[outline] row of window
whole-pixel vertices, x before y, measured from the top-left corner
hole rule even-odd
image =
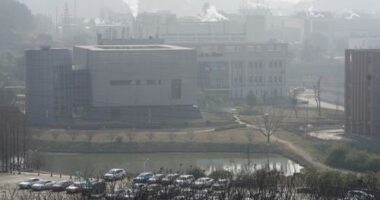
[[[111,86],[124,86],[141,85],[160,85],[162,84],[162,80],[111,80],[110,83]]]
[[[283,77],[281,76],[270,76],[269,78],[268,76],[268,81],[266,82],[270,82],[281,83],[283,82]],[[265,80],[263,76],[259,76],[253,77],[255,76],[250,76],[249,78],[249,82],[264,82]],[[243,76],[238,76],[240,77],[235,77],[234,80],[235,83],[243,83],[244,81]]]
[[[281,89],[272,89],[268,90],[262,89],[256,89],[254,90],[249,90],[256,96],[261,96],[263,97],[268,96],[275,97],[282,96],[283,94]],[[249,93],[244,93],[247,92],[242,90],[244,89],[239,89],[241,90],[234,90],[233,93],[234,98],[244,98]]]
[[[285,51],[287,50],[287,46],[282,44],[273,44],[271,45],[243,45],[235,46],[237,45],[231,46],[227,46],[229,45],[224,46],[222,45],[218,46],[200,47],[198,48],[198,52],[202,52],[199,54],[207,55],[211,55],[226,52],[226,53],[235,52],[246,52],[244,51],[253,52],[257,52],[272,51],[270,52],[277,51]]]
[[[111,80],[110,83],[110,85],[115,86],[120,86],[139,85],[160,85],[162,84],[162,80]],[[176,79],[171,81],[171,95],[172,99],[181,99],[182,97],[182,82],[180,79]]]

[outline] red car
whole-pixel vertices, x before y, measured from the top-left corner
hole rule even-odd
[[[66,188],[73,184],[73,182],[68,180],[63,180],[65,181],[60,181],[52,185],[51,190],[55,192],[61,192],[66,190]]]

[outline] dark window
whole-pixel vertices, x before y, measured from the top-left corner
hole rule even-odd
[[[172,80],[171,86],[172,92],[171,91],[172,99],[181,99],[181,80],[177,79],[176,80]]]
[[[111,80],[110,83],[110,85],[115,86],[130,85],[131,85],[132,81],[130,80]]]
[[[147,80],[147,85],[156,85],[157,83],[157,81],[155,80]]]

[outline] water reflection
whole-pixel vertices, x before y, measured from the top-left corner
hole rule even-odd
[[[234,153],[164,153],[142,154],[50,154],[44,154],[45,162],[44,169],[49,171],[60,172],[67,174],[75,174],[76,171],[90,170],[94,172],[102,173],[110,168],[125,168],[128,172],[133,174],[138,173],[144,170],[151,171],[157,171],[162,168],[166,172],[185,172],[188,168],[196,166],[204,170],[208,174],[216,170],[227,170],[237,174],[243,171],[248,171],[253,172],[265,168],[269,162],[269,169],[280,171],[287,175],[291,175],[301,171],[302,167],[298,164],[287,158],[277,155],[269,155],[269,160],[265,154],[252,154],[248,160],[246,154]]]

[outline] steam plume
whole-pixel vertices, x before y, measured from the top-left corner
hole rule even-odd
[[[123,1],[129,8],[134,18],[136,18],[138,16],[139,10],[139,0],[123,0]]]
[[[228,18],[224,16],[224,15],[220,13],[214,5],[209,5],[211,4],[206,3],[203,8],[203,12],[201,16],[201,21],[204,22],[209,22],[224,21],[228,20]]]

